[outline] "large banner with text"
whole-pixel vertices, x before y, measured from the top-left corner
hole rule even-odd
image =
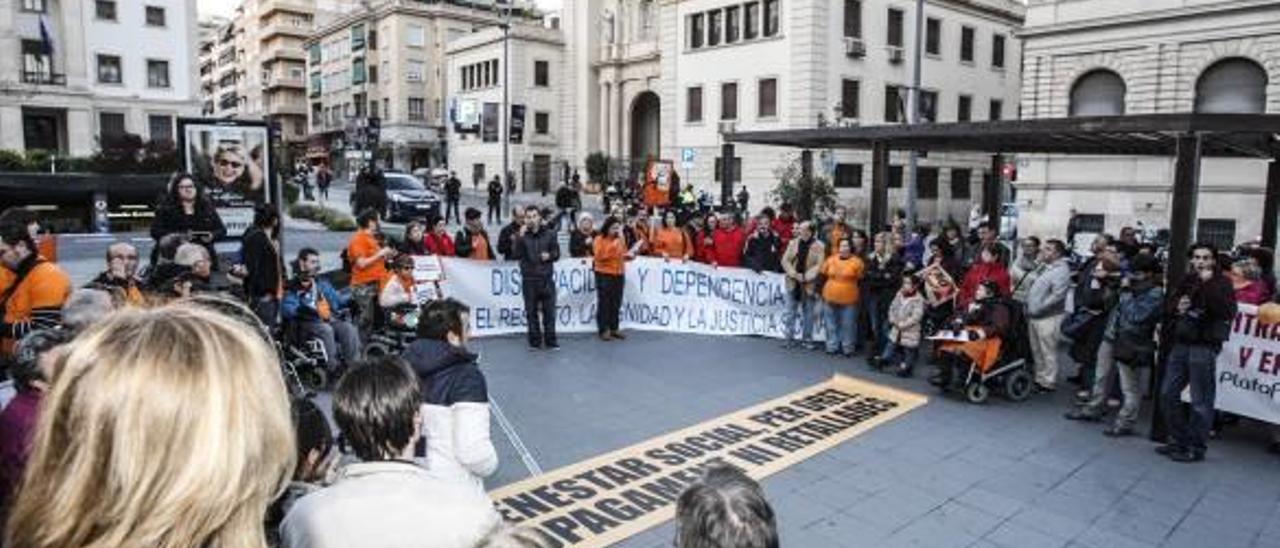
[[[1280,323],[1267,325],[1259,322],[1257,306],[1241,304],[1232,326],[1231,335],[1218,356],[1216,366],[1216,408],[1275,424],[1280,424]]]
[[[775,273],[760,273],[738,268],[720,268],[698,263],[639,258],[626,264],[626,282],[620,319],[623,328],[717,335],[751,335],[782,337],[786,308],[786,288],[783,276]],[[472,308],[471,321],[474,335],[481,336],[524,332],[526,328],[519,266],[513,262],[483,262],[446,257],[443,261],[443,281],[439,282],[440,293],[464,302]],[[557,289],[557,330],[565,332],[595,332],[596,304],[595,276],[590,261],[583,259],[563,259],[555,264],[555,282]],[[815,319],[815,334],[820,338],[820,322]]]

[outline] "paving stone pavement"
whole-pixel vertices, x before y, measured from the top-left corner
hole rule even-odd
[[[590,336],[562,336],[563,351],[530,353],[518,337],[479,340],[491,392],[542,469],[550,470],[706,420],[821,381],[836,372],[929,395],[929,404],[764,480],[763,486],[776,512],[783,547],[976,547],[983,548],[1280,547],[1280,459],[1264,452],[1265,433],[1245,424],[1212,444],[1206,463],[1176,464],[1152,452],[1153,444],[1144,437],[1114,440],[1101,435],[1102,426],[1062,420],[1072,394],[1064,392],[1018,404],[997,400],[979,407],[935,392],[921,377],[906,380],[869,371],[861,360],[831,358],[819,352],[781,350],[777,341],[754,338],[727,338],[632,332],[624,343],[603,343]],[[502,465],[487,485],[497,487],[529,476],[512,444],[495,424]],[[624,541],[620,546],[646,548],[671,547],[675,525],[667,523]]]

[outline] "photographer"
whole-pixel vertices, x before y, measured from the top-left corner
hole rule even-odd
[[[1217,355],[1228,338],[1237,307],[1231,284],[1216,265],[1217,249],[1210,244],[1198,243],[1191,246],[1190,257],[1191,270],[1174,289],[1166,303],[1165,317],[1167,321],[1163,339],[1172,341],[1172,348],[1166,362],[1160,401],[1172,442],[1157,448],[1157,452],[1179,462],[1196,462],[1204,460],[1210,429],[1213,423],[1216,386],[1214,375]],[[1191,401],[1189,417],[1183,410],[1181,394],[1189,385]]]

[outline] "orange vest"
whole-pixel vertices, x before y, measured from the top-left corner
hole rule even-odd
[[[46,261],[39,261],[13,291],[4,306],[3,322],[9,324],[31,321],[35,309],[60,309],[66,301],[72,290],[70,279],[56,264]],[[0,295],[6,294],[17,279],[16,273],[0,268]],[[4,334],[0,334],[0,354],[8,355],[12,353],[17,342]]]

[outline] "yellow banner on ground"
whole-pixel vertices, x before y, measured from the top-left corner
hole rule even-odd
[[[506,520],[538,529],[550,546],[607,546],[673,518],[676,501],[684,489],[698,480],[703,469],[713,464],[726,464],[742,469],[753,478],[762,479],[898,417],[928,401],[921,395],[838,375],[829,381],[684,429],[497,489],[489,494]]]

